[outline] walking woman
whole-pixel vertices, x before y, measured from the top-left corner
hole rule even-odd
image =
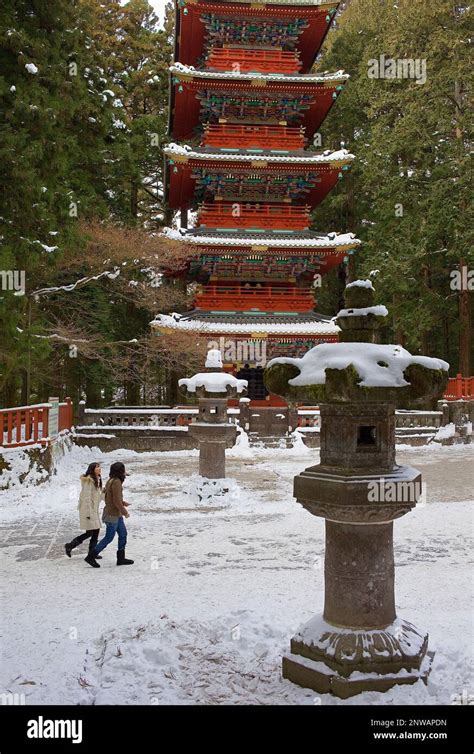
[[[124,520],[130,516],[127,510],[128,503],[123,500],[122,486],[126,476],[125,465],[120,462],[115,462],[110,466],[109,478],[105,486],[105,506],[102,519],[106,524],[106,531],[105,535],[95,548],[91,550],[85,560],[90,566],[97,568],[101,566],[97,563],[100,552],[112,542],[117,532],[118,535],[117,565],[125,565],[134,564],[133,560],[125,559],[125,548],[127,540],[127,531]]]
[[[67,556],[71,557],[72,550],[86,540],[90,538],[89,547],[89,555],[94,549],[98,540],[99,531],[101,526],[99,514],[99,503],[103,498],[101,472],[101,467],[99,463],[91,463],[88,467],[86,472],[81,478],[81,489],[78,506],[80,522],[80,527],[86,531],[64,545]]]

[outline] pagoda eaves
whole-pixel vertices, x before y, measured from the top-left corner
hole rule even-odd
[[[273,46],[278,43],[296,50],[301,57],[302,73],[310,70],[321,47],[339,6],[339,1],[323,0],[275,0],[271,2],[260,2],[256,0],[242,0],[238,2],[223,0],[216,2],[209,0],[179,0],[176,5],[175,59],[186,65],[196,65],[201,61],[209,47],[227,42],[251,46],[258,42]],[[241,20],[246,19],[245,27]]]
[[[272,122],[282,125],[283,119],[287,125],[297,125],[304,129],[305,142],[309,143],[331,109],[349,77],[340,70],[334,73],[293,75],[269,73],[198,70],[191,67],[176,64],[170,67],[171,79],[170,119],[169,126],[170,134],[177,139],[185,139],[195,135],[205,112],[210,123],[223,123],[231,121],[251,122],[257,113],[256,103],[260,101],[260,107],[266,110],[265,123],[270,124],[272,120],[269,104],[277,112]],[[285,146],[285,137],[280,135],[281,146]],[[252,92],[249,98],[249,84]],[[275,105],[280,100],[280,107]]]

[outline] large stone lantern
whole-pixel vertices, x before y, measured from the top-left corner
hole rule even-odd
[[[247,381],[238,379],[224,371],[220,351],[216,349],[210,349],[207,355],[204,372],[199,373],[188,379],[179,379],[179,387],[186,396],[190,395],[198,397],[199,412],[198,420],[189,427],[189,433],[199,441],[199,475],[211,479],[225,478],[225,450],[230,441],[235,438],[237,430],[235,426],[228,423],[227,414],[228,399],[245,394],[247,386]]]
[[[412,467],[397,465],[395,458],[395,407],[413,406],[442,395],[448,380],[448,364],[441,360],[412,355],[400,346],[377,344],[378,334],[387,313],[385,307],[373,306],[373,288],[370,281],[357,281],[345,288],[346,309],[339,312],[336,321],[341,329],[340,342],[318,345],[299,359],[280,358],[270,361],[265,374],[265,384],[270,391],[291,400],[320,405],[321,417],[320,464],[308,468],[294,478],[294,496],[309,513],[326,519],[325,590],[324,614],[313,618],[291,639],[291,652],[283,658],[283,676],[301,686],[345,698],[366,690],[384,691],[399,683],[414,683],[420,678],[426,681],[433,655],[428,650],[428,635],[396,615],[394,585],[393,520],[411,511],[421,494],[421,474]]]

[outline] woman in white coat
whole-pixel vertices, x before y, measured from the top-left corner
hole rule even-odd
[[[67,556],[71,558],[71,553],[73,549],[90,537],[89,548],[89,553],[93,552],[97,542],[101,525],[99,513],[99,505],[103,497],[102,487],[101,468],[99,463],[91,463],[86,472],[81,478],[81,489],[78,506],[80,522],[80,527],[86,532],[77,536],[70,542],[65,544],[65,551]]]

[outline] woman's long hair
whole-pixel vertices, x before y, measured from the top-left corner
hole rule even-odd
[[[96,467],[100,466],[100,464],[96,462],[92,462],[94,463],[89,464],[84,476],[91,477],[96,487],[102,488],[102,478],[97,479],[95,472]]]
[[[109,475],[110,478],[117,478],[123,483],[126,475],[124,463],[120,462],[116,462],[111,465]]]

